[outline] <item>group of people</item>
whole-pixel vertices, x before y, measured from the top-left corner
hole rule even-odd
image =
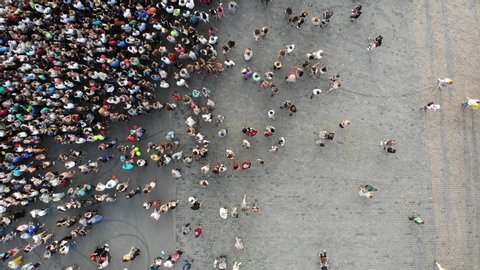
[[[200,188],[207,188],[209,174],[221,174],[229,170],[248,170],[255,164],[230,149],[226,149],[223,160],[205,164],[210,142],[201,131],[203,124],[218,128],[218,140],[227,137],[230,131],[222,126],[225,116],[214,114],[215,106],[210,88],[191,89],[189,83],[193,74],[203,72],[215,75],[236,64],[229,54],[235,48],[235,41],[230,40],[221,46],[216,27],[208,27],[206,34],[196,28],[199,24],[210,22],[210,18],[223,18],[227,13],[236,14],[240,5],[231,0],[225,10],[222,1],[200,0],[204,7],[199,9],[194,0],[127,1],[123,0],[39,0],[29,2],[6,0],[0,8],[0,98],[0,145],[2,160],[0,164],[0,242],[7,243],[16,237],[33,240],[24,245],[0,251],[0,259],[7,262],[10,269],[34,270],[42,263],[36,262],[23,263],[21,252],[27,253],[45,243],[44,259],[48,259],[55,253],[65,255],[77,245],[78,237],[83,237],[104,217],[92,207],[102,202],[113,203],[121,192],[128,199],[152,192],[157,185],[155,178],[143,186],[130,187],[130,179],[120,180],[114,175],[103,183],[72,186],[77,171],[83,174],[98,172],[102,163],[107,163],[116,157],[107,151],[117,149],[122,170],[131,170],[154,163],[161,168],[169,166],[173,179],[183,178],[182,164],[200,163]],[[178,108],[185,109],[190,116],[185,119],[187,134],[196,145],[191,151],[183,149],[174,130],[167,131],[164,142],[149,142],[145,153],[135,144],[146,137],[147,130],[138,125],[133,126],[124,143],[107,137],[111,122],[122,121],[159,110],[174,111]],[[278,77],[289,83],[294,83],[304,76],[305,69],[313,80],[328,72],[321,60],[326,56],[323,50],[316,48],[305,55],[304,59],[288,70],[285,76],[279,74],[283,67],[282,63],[297,48],[294,43],[280,48],[271,68],[262,72],[250,67],[241,68],[243,79],[252,81],[274,97],[280,90],[274,82]],[[95,160],[85,160],[83,151],[73,151],[59,155],[58,160],[64,163],[65,170],[61,172],[51,171],[56,163],[40,145],[48,137],[60,144],[73,145],[96,142],[101,155]],[[54,241],[54,231],[39,222],[26,222],[27,218],[41,219],[54,211],[65,212],[81,208],[82,216],[69,215],[56,221],[57,226],[69,228],[78,224],[67,236]],[[153,209],[152,218],[157,221],[161,215],[176,208],[180,200],[175,199],[163,203],[159,200],[146,201],[143,205],[144,209]],[[286,140],[273,125],[268,124],[263,134],[266,140],[276,136],[268,152],[276,153],[286,146]],[[309,17],[307,9],[297,13],[289,6],[284,13],[289,25],[301,29]],[[170,256],[160,255],[150,266],[151,270],[174,267],[183,252],[178,250]],[[94,250],[91,259],[99,269],[107,267],[110,260],[109,245],[105,245]],[[259,133],[256,127],[246,126],[239,130],[243,135],[240,145],[247,151],[252,146],[250,140]],[[334,12],[328,8],[321,14],[310,19],[313,26],[328,27]],[[162,104],[156,98],[155,90],[172,86],[177,86],[169,101]],[[320,131],[315,142],[321,147],[335,138],[335,131]],[[218,211],[222,219],[239,217],[236,205],[230,208],[226,206]],[[253,30],[253,39],[261,43],[270,31],[266,25]],[[377,189],[372,183],[360,187],[359,196],[371,198]],[[286,100],[279,105],[290,117],[299,109],[292,101]],[[396,139],[386,139],[380,143],[387,153],[396,153]],[[329,78],[330,86],[327,93],[341,88],[340,75],[334,74]],[[200,210],[204,204],[195,196],[190,196],[187,201],[191,210]],[[125,262],[132,261],[141,254],[139,248],[134,247],[121,259]],[[257,213],[261,210],[256,200],[250,207],[245,198],[239,208]],[[480,108],[480,100],[468,98],[461,105],[475,109]],[[369,40],[369,51],[382,45],[383,35]],[[362,13],[362,6],[358,4],[351,11],[350,19],[355,22]],[[214,266],[226,270],[226,254],[215,259]],[[454,83],[450,78],[438,79],[438,89],[443,89]],[[254,48],[246,48],[242,56],[246,62],[252,60]],[[44,202],[48,207],[25,210],[32,202]],[[267,111],[268,120],[273,122],[280,119],[274,109]],[[432,102],[421,108],[425,110],[437,110],[441,106]],[[203,227],[200,223],[194,230],[195,239],[202,235]],[[235,237],[235,248],[243,250],[243,239]],[[311,91],[311,99],[323,93],[319,86]],[[408,218],[419,224],[425,223],[420,217],[414,215]],[[339,128],[347,128],[351,123],[348,119],[339,123]],[[190,223],[181,228],[184,236],[190,233]],[[328,267],[325,251],[321,256],[323,267]],[[258,158],[255,165],[264,167],[265,159]],[[239,270],[241,262],[235,261],[232,269]],[[187,260],[184,269],[190,269],[194,263]],[[56,208],[49,206],[53,202],[60,202]],[[226,60],[220,60],[218,49]],[[10,228],[19,222],[24,223],[14,228]],[[269,0],[262,0],[268,6]]]
[[[155,89],[169,88],[171,84],[187,88],[191,74],[202,72],[215,74],[224,70],[217,60],[216,46],[218,38],[213,28],[208,33],[197,30],[198,25],[209,22],[210,17],[224,17],[222,4],[208,10],[197,7],[194,0],[129,1],[117,0],[47,1],[41,0],[29,2],[6,0],[0,8],[0,97],[0,144],[2,160],[0,164],[0,236],[3,244],[26,233],[10,228],[13,224],[28,219],[28,212],[24,209],[34,202],[62,202],[56,209],[50,206],[30,211],[31,218],[41,218],[54,211],[65,211],[93,206],[99,202],[115,202],[117,193],[88,194],[111,189],[126,193],[128,199],[141,192],[138,187],[127,192],[128,181],[123,183],[114,178],[106,184],[71,186],[76,169],[83,174],[98,172],[100,164],[110,161],[114,156],[106,154],[105,150],[116,147],[121,153],[122,169],[148,165],[147,158],[142,158],[140,148],[130,145],[117,145],[118,140],[108,141],[107,132],[111,122],[121,121],[164,108],[168,111],[174,110],[180,100],[163,104],[156,100]],[[23,263],[23,256],[18,256],[18,252],[27,252],[42,244],[47,244],[45,259],[55,252],[65,254],[76,245],[75,237],[86,235],[91,225],[101,221],[101,214],[87,218],[67,217],[59,219],[57,225],[67,227],[80,225],[67,236],[53,243],[53,229],[24,221],[24,227],[38,229],[29,233],[34,242],[2,252],[2,260],[9,260],[10,268],[35,269],[39,263]],[[41,145],[49,137],[61,144],[79,144],[97,142],[102,153],[97,160],[83,160],[82,150],[61,154],[59,160],[65,163],[65,172],[54,172],[55,161]],[[177,159],[181,153],[171,153],[176,141],[170,140],[162,145],[155,145],[151,159],[163,166],[167,165],[172,156]],[[198,114],[199,91],[195,90],[187,102],[186,97],[181,100]],[[131,144],[143,138],[146,130],[135,126],[126,141]],[[208,150],[200,148],[192,156],[182,157],[185,162],[205,155]],[[238,6],[233,0],[227,9],[234,14]],[[166,208],[173,209],[177,203],[175,199]],[[153,190],[151,183],[145,190]]]

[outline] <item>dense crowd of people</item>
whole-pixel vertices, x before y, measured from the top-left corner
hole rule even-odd
[[[147,160],[142,158],[133,159],[142,154],[138,148],[118,144],[117,140],[106,142],[109,123],[126,120],[133,116],[145,114],[161,109],[174,110],[178,103],[190,105],[198,115],[200,94],[208,97],[208,91],[194,91],[191,96],[182,97],[175,95],[172,103],[162,104],[156,100],[155,89],[169,88],[171,84],[187,88],[191,74],[202,72],[216,74],[223,70],[223,65],[216,60],[218,38],[213,27],[206,33],[198,32],[197,25],[208,22],[210,16],[223,16],[223,5],[203,11],[197,8],[194,0],[130,1],[113,0],[15,1],[6,0],[0,7],[0,85],[1,107],[0,144],[1,148],[0,183],[1,242],[6,243],[15,237],[35,240],[25,246],[15,247],[0,254],[3,261],[17,257],[8,263],[9,268],[15,269],[22,265],[23,256],[18,256],[19,251],[26,253],[43,244],[47,244],[44,257],[48,258],[54,253],[66,254],[76,245],[75,238],[86,235],[92,225],[101,221],[102,215],[88,210],[80,217],[70,217],[59,220],[56,225],[68,227],[79,224],[67,237],[53,242],[53,230],[38,223],[26,222],[15,229],[10,226],[24,220],[29,215],[34,219],[48,215],[52,211],[63,211],[87,207],[103,201],[114,202],[117,194],[105,193],[87,197],[93,191],[101,192],[111,189],[121,192],[127,192],[128,181],[120,182],[114,176],[104,184],[71,187],[76,168],[81,173],[97,172],[101,162],[107,162],[114,157],[103,154],[96,160],[83,160],[82,150],[62,154],[57,158],[65,164],[66,171],[60,173],[50,171],[55,163],[40,145],[48,137],[61,144],[81,144],[89,142],[100,142],[99,150],[115,148],[120,151],[124,169],[147,165]],[[151,147],[155,152],[150,158],[164,166],[171,160],[170,153],[175,146],[173,141]],[[38,201],[46,203],[61,202],[57,209],[48,207],[26,211],[27,206]],[[126,142],[141,140],[145,130],[135,126]],[[160,204],[159,211],[164,212],[176,207],[176,199],[166,205]],[[21,269],[35,269],[41,263],[26,263]],[[137,186],[125,195],[130,198],[141,192]],[[196,158],[206,155],[207,148],[198,148]],[[227,9],[234,14],[238,6],[233,1]],[[144,190],[146,194],[155,187],[151,182]]]

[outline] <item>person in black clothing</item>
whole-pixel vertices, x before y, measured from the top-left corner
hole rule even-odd
[[[352,9],[351,13],[350,18],[352,22],[357,20],[359,18],[362,13],[361,8],[362,10],[362,6],[360,5],[356,5],[354,9]]]
[[[374,39],[369,39],[370,43],[369,48],[368,46],[367,50],[370,51],[375,48],[380,47],[382,44],[383,37],[384,36],[380,35],[378,36]]]

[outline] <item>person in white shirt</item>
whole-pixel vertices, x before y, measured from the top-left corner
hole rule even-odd
[[[311,94],[310,98],[311,100],[314,96],[318,96],[322,91],[321,89],[317,88],[316,88],[312,90],[312,94]]]
[[[480,105],[480,99],[474,99],[467,97],[467,100],[463,102],[462,101],[462,106],[466,108],[469,107],[473,106],[477,106]]]
[[[443,79],[437,78],[438,84],[438,89],[442,90],[443,89],[448,87],[446,86],[453,84],[453,80],[449,78],[445,78]]]
[[[274,110],[270,110],[269,109],[268,114],[269,119],[275,120],[275,111]]]
[[[428,104],[427,102],[427,105],[420,107],[425,111],[430,110],[434,111],[440,109],[441,107],[440,105],[433,102],[429,102]]]

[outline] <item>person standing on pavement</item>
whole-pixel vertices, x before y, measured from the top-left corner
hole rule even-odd
[[[417,224],[425,224],[425,221],[418,215],[414,213],[413,215],[412,213],[412,215],[408,217],[408,219],[416,223]]]
[[[373,39],[370,38],[368,39],[370,43],[368,48],[367,49],[368,51],[372,51],[375,48],[377,48],[381,46],[382,45],[383,37],[384,36],[380,35]]]
[[[223,138],[227,136],[228,132],[226,129],[222,129],[218,131],[218,136],[221,138]]]
[[[480,99],[474,99],[467,97],[466,101],[462,102],[462,106],[465,108],[471,107],[472,109],[478,107],[480,104]]]
[[[268,115],[269,119],[274,120],[275,120],[275,112],[273,109],[268,111]]]
[[[396,140],[392,139],[387,139],[383,141],[381,141],[381,146],[384,146],[384,150],[388,153],[396,153],[396,148],[393,146],[397,144]]]
[[[268,32],[268,27],[264,26],[260,29],[260,38],[261,36],[264,40],[265,39]]]
[[[176,168],[172,170],[171,171],[171,175],[175,178],[177,179],[182,177],[182,175],[180,171],[181,170]]]
[[[200,201],[196,198],[192,196],[188,198],[188,201],[190,205],[190,208],[193,210],[199,210],[202,206],[202,202]]]
[[[291,104],[288,106],[289,116],[293,116],[293,114],[297,112],[297,107],[293,104]]]
[[[261,36],[261,32],[260,29],[255,29],[253,33],[253,38],[254,36],[255,41],[258,41]]]
[[[360,189],[359,194],[361,197],[372,198],[373,198],[373,193],[372,191],[368,191],[368,189],[363,186],[360,186]]]
[[[231,14],[235,14],[238,10],[238,5],[235,1],[231,1],[230,3],[229,1],[228,9]]]
[[[344,128],[350,125],[351,123],[351,121],[349,120],[344,120],[340,122],[339,125],[340,128]]]
[[[437,78],[438,85],[438,89],[441,90],[447,88],[448,86],[449,85],[453,84],[453,80],[449,78],[443,78],[445,79]]]
[[[434,111],[438,110],[442,107],[440,105],[433,102],[429,102],[428,104],[427,102],[427,105],[421,107],[421,109],[423,109],[425,111],[429,110]]]
[[[312,95],[311,93],[310,99],[313,99],[314,95],[315,96],[321,95],[319,94],[323,91],[321,89],[317,88],[316,88],[312,90]]]
[[[353,22],[357,20],[360,16],[362,13],[361,8],[362,10],[362,6],[358,4],[357,4],[354,9],[351,10],[351,14],[350,16],[351,22]]]
[[[332,91],[340,88],[341,87],[341,83],[339,79],[340,77],[340,75],[338,74],[333,74],[330,78],[330,87],[328,91],[326,92],[328,93]]]
[[[182,234],[185,235],[189,234],[191,230],[190,225],[190,223],[185,224],[182,228]]]
[[[292,15],[293,15],[293,11],[291,7],[287,7],[284,11],[285,19],[288,19],[286,20],[291,21]]]
[[[194,237],[197,238],[200,236],[203,231],[203,228],[200,224],[194,231]]]

